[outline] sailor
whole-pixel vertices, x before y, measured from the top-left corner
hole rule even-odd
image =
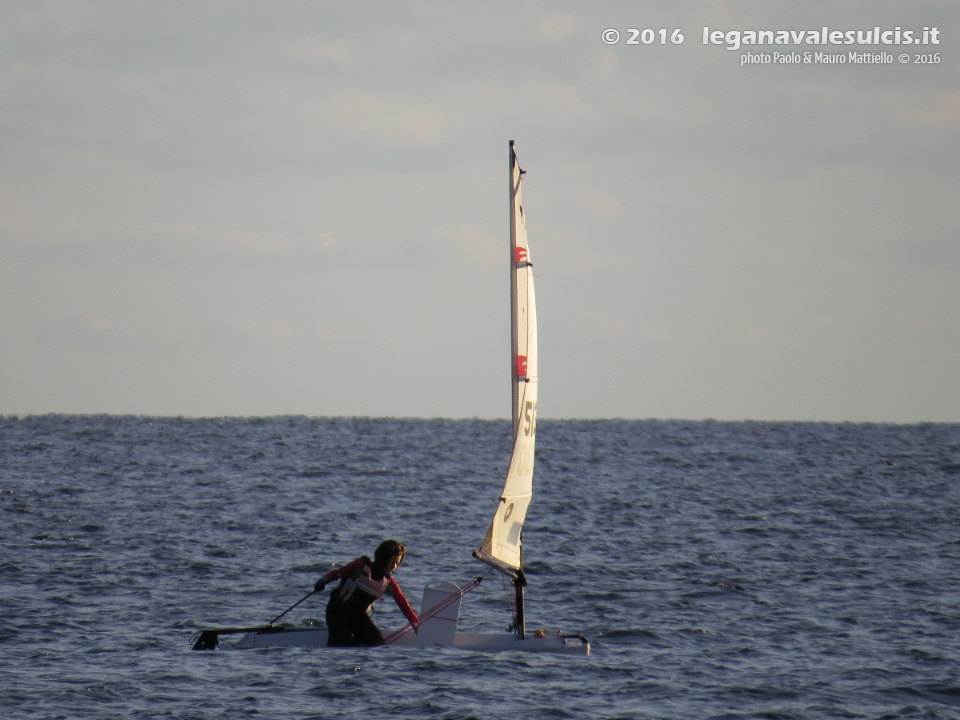
[[[316,582],[314,591],[321,592],[330,580],[339,579],[340,583],[332,592],[326,608],[326,620],[328,628],[328,647],[373,646],[383,644],[384,640],[382,633],[368,614],[372,605],[384,595],[391,595],[402,612],[416,630],[419,624],[418,617],[407,601],[392,574],[402,562],[405,555],[405,547],[396,540],[386,540],[377,547],[372,561],[368,556],[362,556],[343,566],[327,573]]]

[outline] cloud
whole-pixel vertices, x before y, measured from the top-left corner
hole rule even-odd
[[[58,211],[47,206],[40,200],[21,193],[0,193],[0,256],[15,259],[46,256],[50,253],[61,253],[74,259],[90,253],[90,243],[94,240],[96,231],[77,211]]]
[[[580,207],[595,215],[600,216],[619,215],[622,210],[619,200],[611,195],[594,188],[582,188],[577,194],[577,201]]]
[[[273,351],[289,350],[294,343],[303,337],[303,332],[297,325],[251,317],[232,317],[208,323],[205,334],[206,340],[217,346],[224,346],[234,349],[247,349],[251,350],[266,349]]]
[[[894,264],[914,268],[933,270],[943,272],[955,272],[960,270],[960,236],[956,235],[943,234],[939,235],[901,238],[893,242],[890,254],[890,259]]]
[[[918,98],[911,102],[904,102],[898,99],[893,108],[897,110],[900,116],[906,120],[906,124],[929,129],[946,129],[954,132],[960,125],[960,91],[951,88],[932,92],[928,91],[924,94],[922,101]]]
[[[467,115],[446,103],[436,102],[440,98],[412,98],[406,93],[398,95],[391,92],[374,92],[355,90],[345,90],[326,98],[324,102],[315,106],[313,116],[317,121],[326,125],[342,137],[356,137],[402,145],[420,145],[442,141],[457,133],[460,126],[466,124]]]
[[[645,343],[661,344],[665,343],[672,344],[681,340],[681,336],[675,331],[669,328],[651,323],[628,321],[606,314],[585,310],[576,314],[564,336],[579,338],[590,343],[609,343],[613,344],[628,343],[639,340]]]
[[[727,344],[737,347],[748,349],[762,347],[768,347],[784,349],[806,347],[808,344],[804,339],[785,331],[772,331],[752,326],[744,326],[737,328],[733,328],[727,340]]]
[[[482,267],[496,267],[504,256],[504,241],[488,231],[463,225],[458,227],[437,226],[428,233],[430,257],[446,265],[475,268]]]
[[[319,66],[332,66],[343,69],[354,67],[359,63],[363,53],[356,43],[341,39],[304,37],[300,38],[287,38],[276,46],[276,51],[279,56],[291,58],[297,62],[315,68]]]
[[[529,175],[525,197],[541,302],[542,342],[561,346],[550,361],[571,366],[600,355],[626,369],[641,357],[665,370],[664,385],[686,382],[718,347],[731,369],[750,377],[762,359],[802,355],[791,342],[807,342],[810,358],[875,337],[873,348],[911,328],[911,353],[942,357],[958,295],[957,175],[960,92],[950,82],[957,58],[926,66],[739,67],[738,54],[700,45],[698,27],[806,26],[809,12],[718,0],[646,8],[641,19],[627,1],[601,8],[573,3],[378,3],[374,14],[349,3],[195,4],[144,13],[138,5],[93,0],[82,5],[25,2],[5,11],[0,33],[0,287],[13,308],[0,327],[19,368],[40,356],[62,364],[78,357],[99,373],[114,351],[119,366],[142,366],[134,353],[155,355],[152,377],[227,368],[234,361],[271,368],[330,356],[328,340],[346,355],[390,362],[399,376],[423,364],[423,346],[450,347],[450,329],[477,337],[485,323],[497,329],[504,288],[488,274],[505,272],[505,141],[515,137]],[[957,16],[940,2],[887,2],[831,9],[825,23],[935,22]],[[635,25],[686,29],[684,46],[605,46],[602,28]],[[400,381],[349,399],[372,409],[432,401]],[[275,392],[255,394],[239,372],[233,381],[221,376],[224,397],[276,406]],[[313,369],[303,374],[264,372],[297,398]],[[939,391],[951,377],[945,361],[942,374],[923,379]],[[676,414],[668,396],[658,412]],[[870,361],[890,368],[885,352]]]
[[[581,21],[579,17],[570,13],[545,13],[536,17],[534,21],[536,36],[549,41],[568,40],[576,33],[581,26]]]
[[[141,267],[163,268],[294,266],[304,267],[320,264],[336,256],[347,259],[356,253],[349,243],[337,236],[320,231],[306,237],[294,238],[282,234],[226,227],[206,227],[188,222],[167,224],[116,226],[111,227],[103,222],[95,226],[75,212],[57,212],[55,208],[46,208],[28,200],[20,202],[8,196],[0,198],[0,257],[22,262],[40,262],[89,268],[95,266],[120,268]]]
[[[161,347],[157,341],[142,330],[134,328],[114,318],[102,315],[76,312],[56,317],[45,323],[39,331],[39,339],[44,344],[104,353],[145,354]]]
[[[203,228],[192,225],[172,225],[170,226],[156,226],[151,232],[165,248],[167,252],[181,261],[193,257],[216,259],[229,257],[259,260],[279,257],[287,254],[292,250],[294,243],[288,238],[278,235],[269,235],[246,230],[212,228]]]

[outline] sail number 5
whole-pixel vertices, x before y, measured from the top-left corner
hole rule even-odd
[[[524,416],[524,435],[530,437],[535,435],[536,427],[536,403],[532,401],[528,401],[525,403]]]

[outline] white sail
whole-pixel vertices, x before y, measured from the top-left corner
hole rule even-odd
[[[537,329],[533,269],[527,240],[521,186],[523,172],[519,167],[513,141],[510,141],[510,165],[509,180],[510,202],[510,267],[511,289],[511,378],[512,390],[513,450],[505,482],[498,506],[483,543],[482,552],[498,562],[515,569],[522,569],[521,531],[532,494],[536,424],[538,359],[537,354]]]

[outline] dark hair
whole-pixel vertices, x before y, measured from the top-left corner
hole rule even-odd
[[[399,555],[402,563],[405,552],[405,548],[401,543],[396,540],[390,539],[383,542],[376,548],[374,556],[375,562],[379,565],[385,566],[392,557]]]

